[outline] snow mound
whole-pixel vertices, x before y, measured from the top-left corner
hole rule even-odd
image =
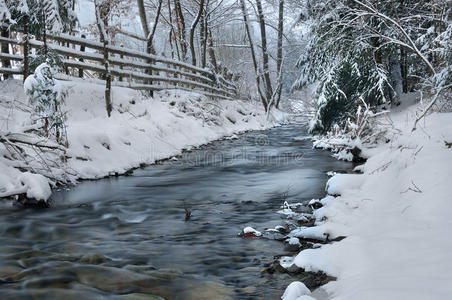
[[[301,282],[297,281],[294,281],[287,287],[282,297],[280,298],[283,300],[299,300],[300,298],[301,297],[306,296],[311,294],[310,290]],[[303,298],[306,299],[310,299],[308,298]]]
[[[43,176],[39,174],[33,174],[29,172],[25,172],[20,175],[19,180],[26,192],[27,198],[46,201],[50,197],[51,193],[51,189],[48,180]]]

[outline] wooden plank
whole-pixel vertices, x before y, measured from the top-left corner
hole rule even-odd
[[[186,84],[190,86],[202,88],[220,93],[223,93],[229,95],[234,95],[229,92],[225,90],[206,84],[194,81],[179,78],[175,78],[160,76],[150,75],[138,72],[127,70],[123,70],[115,68],[111,68],[111,75],[119,77],[130,77],[135,79],[148,80],[159,82],[164,82],[176,84]],[[72,67],[81,68],[97,72],[104,74],[106,69],[103,66],[85,63],[68,59],[62,59],[63,63],[67,66]]]
[[[110,45],[107,47],[110,52],[121,55],[138,58],[146,60],[151,60],[164,63],[168,63],[174,65],[193,71],[208,74],[210,74],[210,70],[202,68],[186,63],[171,59],[150,54],[144,52],[127,49],[115,46]],[[67,42],[80,45],[97,50],[102,51],[103,47],[102,43],[89,40],[72,36],[67,34],[54,34],[48,33],[46,38],[58,41],[67,43]]]
[[[7,59],[17,61],[22,61],[24,59],[23,55],[17,55],[6,53],[0,53],[0,59]]]
[[[142,69],[150,69],[154,71],[161,72],[165,72],[169,73],[182,75],[186,77],[192,78],[200,81],[206,83],[214,84],[214,82],[209,78],[205,76],[195,73],[183,71],[179,69],[173,69],[162,67],[156,65],[150,64],[144,62],[134,61],[123,59],[115,57],[111,57],[109,60],[112,65],[132,67]],[[59,54],[64,56],[68,56],[85,60],[89,60],[99,62],[103,62],[103,55],[96,53],[83,52],[81,51],[54,44],[48,44],[48,48],[51,49]],[[30,46],[34,48],[39,48],[43,47],[43,42],[34,40],[30,40]]]
[[[6,68],[1,67],[0,69],[0,73],[3,74],[13,74],[22,75],[22,71],[23,72],[21,68],[20,69],[16,69]]]
[[[219,98],[227,100],[234,100],[234,98],[229,97],[222,95],[214,93],[210,93],[202,90],[185,88],[181,87],[167,87],[159,85],[139,84],[135,83],[131,83],[116,81],[112,81],[112,86],[116,87],[120,87],[129,88],[136,90],[151,90],[155,91],[166,90],[181,90],[194,92],[205,95],[209,97],[215,98]],[[102,85],[105,85],[105,80],[99,79],[91,79],[74,77],[64,74],[60,73],[55,76],[59,80],[71,81],[86,82]]]
[[[11,44],[16,45],[20,45],[22,42],[18,40],[10,38],[2,37],[0,37],[0,42],[3,43]]]

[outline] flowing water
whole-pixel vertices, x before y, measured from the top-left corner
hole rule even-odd
[[[134,171],[133,176],[129,176],[84,182],[70,189],[53,193],[51,208],[38,210],[18,208],[2,209],[0,213],[0,299],[159,299],[155,295],[170,299],[279,299],[284,289],[294,278],[282,273],[262,274],[261,270],[278,255],[285,253],[284,244],[278,241],[261,238],[243,238],[238,235],[244,227],[251,226],[261,231],[284,223],[276,212],[284,201],[300,202],[323,196],[328,170],[350,170],[350,164],[333,159],[328,152],[314,150],[303,125],[292,124],[264,131],[241,134],[237,139],[217,141],[185,153],[176,159]],[[191,217],[186,221],[186,209],[191,211]]]

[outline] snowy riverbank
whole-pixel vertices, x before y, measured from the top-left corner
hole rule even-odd
[[[106,116],[104,97],[104,86],[87,83],[61,82],[69,91],[64,110],[68,111],[67,132],[69,146],[65,153],[67,162],[49,166],[33,156],[33,147],[24,150],[25,155],[15,155],[4,143],[0,143],[0,197],[21,193],[26,193],[28,197],[44,200],[49,198],[54,181],[49,179],[49,174],[65,176],[73,182],[79,179],[94,179],[117,174],[122,174],[143,164],[151,164],[158,160],[171,157],[180,153],[184,150],[244,131],[265,129],[286,122],[286,115],[279,111],[273,111],[268,117],[259,104],[241,101],[211,100],[196,93],[175,91],[164,91],[156,93],[154,98],[144,98],[140,92],[125,88],[114,87],[112,93],[114,109],[111,119]],[[0,133],[2,137],[21,134],[30,128],[30,109],[20,81],[11,80],[0,83],[0,113],[2,117],[0,121]],[[31,139],[27,133],[26,139]]]
[[[315,226],[296,229],[296,236],[303,238],[330,239],[339,238],[336,242],[325,244],[316,249],[305,249],[292,259],[285,267],[294,265],[307,271],[320,271],[337,278],[322,287],[330,299],[338,300],[421,299],[448,299],[451,295],[452,243],[449,239],[451,225],[452,199],[451,181],[452,177],[452,113],[436,113],[428,116],[416,130],[412,132],[416,106],[391,113],[392,126],[387,135],[388,141],[363,149],[363,155],[368,158],[366,163],[356,168],[363,174],[336,174],[328,182],[326,189],[329,195],[320,201],[322,207],[314,210]],[[289,287],[283,300],[311,299],[308,292],[298,283]],[[314,292],[312,296],[318,299],[325,299]]]

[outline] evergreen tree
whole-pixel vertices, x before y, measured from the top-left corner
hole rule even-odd
[[[0,21],[5,22],[10,22],[11,20],[11,14],[7,5],[5,1],[6,0],[0,0]]]
[[[27,77],[24,83],[24,89],[29,98],[29,102],[33,109],[33,121],[39,125],[40,131],[41,134],[47,137],[54,137],[57,142],[64,143],[67,141],[65,131],[66,112],[61,109],[67,93],[58,82],[54,79],[55,69],[50,65],[46,63],[43,63],[36,68],[35,73]]]
[[[68,32],[72,26],[74,26],[77,20],[76,16],[72,8],[72,0],[1,0],[4,1],[11,14],[11,24],[14,30],[14,26],[22,27],[27,23],[30,33],[40,38],[46,31],[57,32]]]
[[[444,0],[427,1],[357,0],[321,1],[305,0],[305,9],[302,13],[300,19],[307,26],[309,42],[306,46],[298,62],[302,73],[292,88],[298,89],[317,81],[318,111],[310,129],[322,132],[328,131],[334,123],[342,125],[348,116],[353,115],[359,101],[363,100],[369,105],[374,107],[384,103],[398,104],[400,93],[422,89],[436,95],[438,89],[447,90],[450,84],[450,63],[451,25],[450,18],[452,9]]]

